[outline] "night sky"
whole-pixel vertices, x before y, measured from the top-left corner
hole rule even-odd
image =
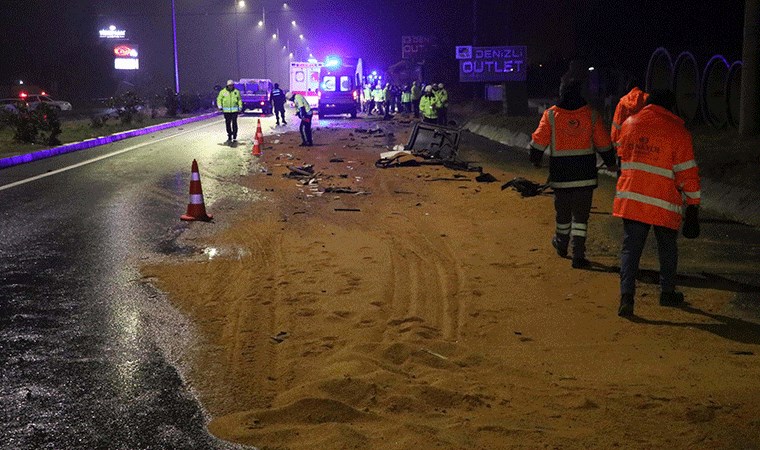
[[[347,2],[316,0],[291,0],[288,11],[282,11],[282,2],[264,0],[267,17],[266,33],[256,26],[261,16],[262,0],[247,0],[246,10],[237,12],[234,0],[177,0],[180,82],[183,91],[204,92],[230,78],[236,78],[239,58],[242,77],[261,77],[265,67],[275,81],[287,82],[287,51],[281,49],[288,40],[297,60],[306,58],[306,45],[319,60],[332,53],[364,58],[366,68],[381,70],[401,59],[401,35],[435,35],[439,45],[437,79],[453,82],[458,75],[452,47],[473,42],[473,0],[440,1],[362,0]],[[112,95],[120,78],[156,92],[173,85],[171,0],[4,0],[0,13],[0,26],[3,36],[0,54],[0,85],[6,86],[19,79],[43,86],[61,98],[88,98]],[[701,66],[716,52],[725,55],[730,62],[740,58],[744,0],[727,0],[707,2],[684,1],[540,0],[477,0],[477,45],[528,44],[530,62],[563,65],[572,58],[581,57],[594,64],[643,74],[653,49],[664,45],[674,56],[685,50],[694,52]],[[110,24],[126,29],[129,38],[139,46],[141,71],[128,74],[113,72],[109,48],[97,39],[97,30]],[[273,43],[271,35],[279,27],[279,43]],[[305,44],[300,44],[299,33],[305,34]],[[296,20],[299,29],[293,29],[290,20]]]

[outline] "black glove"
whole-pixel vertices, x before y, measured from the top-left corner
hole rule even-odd
[[[683,227],[682,232],[683,236],[688,239],[693,239],[698,237],[700,233],[700,229],[698,217],[699,209],[698,205],[689,205],[686,209]]]
[[[530,158],[529,156],[530,161],[535,167],[540,168],[541,166],[542,159],[543,155],[543,151],[537,150],[531,147],[530,152]]]

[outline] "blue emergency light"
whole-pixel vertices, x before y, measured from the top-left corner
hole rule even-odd
[[[341,59],[339,57],[335,56],[330,56],[325,59],[325,61],[324,66],[330,69],[336,69],[340,67],[342,63]]]

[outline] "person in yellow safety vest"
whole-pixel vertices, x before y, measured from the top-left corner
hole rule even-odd
[[[365,83],[363,90],[364,101],[363,106],[363,111],[366,113],[371,113],[371,109],[370,106],[373,105],[372,100],[372,89],[370,83]]]
[[[301,118],[301,122],[299,128],[302,140],[301,146],[311,146],[313,145],[311,128],[313,113],[309,104],[302,94],[289,93],[287,97],[289,100],[294,102],[297,117]]]
[[[402,90],[401,98],[401,102],[403,107],[403,112],[409,114],[407,113],[411,113],[411,108],[412,96],[409,85],[405,85]]]
[[[448,104],[448,93],[444,87],[443,83],[439,83],[437,86],[437,90],[436,92],[438,96],[440,105],[441,105],[438,112],[439,116],[438,118],[439,124],[444,126],[448,124],[447,116]]]
[[[388,119],[391,117],[392,101],[393,96],[391,92],[391,86],[388,81],[383,89],[383,96],[385,109],[384,114],[384,119]]]
[[[375,87],[372,92],[372,97],[374,105],[377,107],[379,114],[384,114],[383,105],[385,101],[385,92],[380,83],[378,83]],[[371,110],[370,113],[371,116]]]
[[[238,128],[237,117],[243,106],[240,91],[234,87],[234,80],[228,80],[226,87],[220,91],[217,97],[217,105],[224,115],[227,134],[227,144],[237,141]]]
[[[422,96],[422,90],[416,81],[413,81],[411,88],[411,98],[412,106],[415,118],[419,118],[420,104],[420,100]]]
[[[427,85],[425,88],[425,93],[420,100],[420,110],[422,114],[424,123],[438,124],[438,110],[440,106],[439,98],[434,94],[432,85]]]

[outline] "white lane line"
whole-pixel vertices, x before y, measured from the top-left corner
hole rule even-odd
[[[174,138],[213,125],[218,125],[217,121],[199,126],[190,130],[186,130],[175,134],[140,144],[139,144],[85,161],[80,162],[63,168],[54,170],[49,172],[21,180],[8,184],[0,186],[0,191],[8,189],[34,181],[70,170],[108,158],[130,151],[166,140]]]

